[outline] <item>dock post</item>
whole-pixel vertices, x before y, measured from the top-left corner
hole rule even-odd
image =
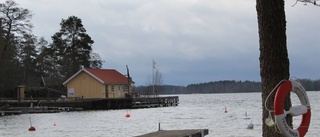
[[[160,123],[159,121],[158,131],[162,130],[161,129],[160,127]]]

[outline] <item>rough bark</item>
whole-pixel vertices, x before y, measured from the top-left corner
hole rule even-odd
[[[287,49],[286,42],[286,23],[284,5],[284,0],[256,0],[256,7],[258,19],[259,34],[260,52],[260,71],[262,87],[262,96],[263,112],[262,123],[263,123],[262,130],[263,130],[262,137],[281,137],[283,136],[275,131],[274,127],[268,127],[264,122],[267,117],[269,113],[264,105],[267,97],[271,92],[272,90],[281,80],[289,78],[289,62]],[[267,108],[273,109],[273,104],[275,92],[274,91],[267,102]],[[288,109],[291,105],[290,96],[287,96],[285,103],[285,109]],[[292,117],[287,117],[287,121],[289,125],[292,125]]]
[[[0,18],[0,66],[1,66],[3,55],[4,57],[5,46],[4,42],[5,40],[3,36],[4,36],[4,32],[2,26],[2,18]]]

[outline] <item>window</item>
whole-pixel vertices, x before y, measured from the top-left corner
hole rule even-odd
[[[114,85],[112,85],[111,88],[111,92],[114,92]]]
[[[119,84],[118,89],[119,92],[121,88],[121,87]]]
[[[128,85],[123,85],[123,92],[127,92],[128,90]]]

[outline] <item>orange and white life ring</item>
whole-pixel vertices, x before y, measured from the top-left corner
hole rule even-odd
[[[307,95],[304,88],[302,86],[298,81],[292,80],[288,80],[281,83],[277,90],[274,101],[274,110],[275,120],[278,127],[281,132],[287,137],[304,137],[307,132],[309,127],[311,116],[311,112],[310,103]],[[301,105],[292,107],[287,111],[284,110],[284,102],[285,98],[291,91],[297,94],[298,97],[301,103]],[[287,124],[286,119],[286,115],[289,114],[293,116],[297,116],[302,115],[302,119],[300,125],[297,129],[293,129]]]

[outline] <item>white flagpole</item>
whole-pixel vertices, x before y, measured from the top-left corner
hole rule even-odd
[[[154,85],[155,87],[155,80],[154,71],[156,62],[153,60],[152,59],[153,63],[152,76],[153,92],[153,96],[155,96],[155,90],[154,92],[155,88]]]

